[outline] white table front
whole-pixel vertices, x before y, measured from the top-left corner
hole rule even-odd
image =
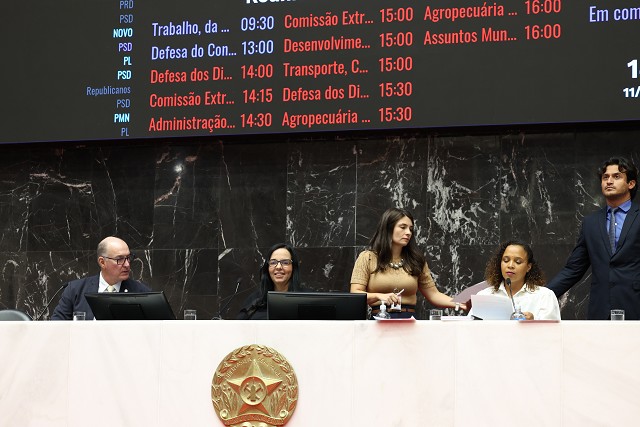
[[[233,349],[250,344],[260,344],[274,348],[289,360],[297,375],[299,389],[298,404],[288,426],[538,426],[631,426],[640,424],[638,393],[640,386],[640,322],[600,322],[522,323],[507,321],[326,322],[318,321],[157,321],[134,322],[116,321],[112,322],[0,322],[0,426],[222,426],[211,403],[211,382],[217,366]]]

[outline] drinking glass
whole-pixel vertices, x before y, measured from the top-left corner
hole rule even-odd
[[[612,309],[611,312],[611,320],[614,321],[620,321],[625,320],[625,311],[621,309]]]
[[[430,312],[429,320],[441,320],[443,312],[443,310],[439,309],[431,309]]]

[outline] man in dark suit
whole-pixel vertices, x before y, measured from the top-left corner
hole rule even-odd
[[[638,203],[632,202],[637,190],[637,168],[625,158],[611,158],[605,162],[599,171],[602,192],[607,203],[606,207],[584,218],[578,241],[565,266],[547,285],[559,298],[581,279],[591,265],[592,278],[587,319],[603,320],[610,319],[610,309],[624,309],[626,320],[640,320],[640,223]]]
[[[94,320],[94,315],[85,297],[85,293],[110,292],[149,292],[150,288],[141,282],[129,278],[131,263],[134,259],[134,255],[130,253],[128,245],[122,240],[116,237],[107,237],[99,243],[97,250],[98,257],[97,261],[101,270],[99,275],[87,277],[69,282],[61,297],[59,302],[51,318],[53,320],[72,320],[74,311],[86,312],[86,320]]]

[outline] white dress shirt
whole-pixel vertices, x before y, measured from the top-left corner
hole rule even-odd
[[[99,293],[106,292],[106,290],[109,285],[105,280],[103,277],[101,272],[100,271],[99,280],[99,287],[98,291]],[[120,292],[121,282],[122,281],[118,282],[113,285],[115,288],[115,292]]]

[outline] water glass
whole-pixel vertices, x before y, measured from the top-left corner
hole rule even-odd
[[[197,314],[196,310],[192,309],[187,309],[185,310],[184,311],[184,320],[197,320]]]
[[[612,321],[620,321],[625,320],[625,311],[621,309],[612,309],[611,312],[611,316],[610,316]]]
[[[439,309],[431,309],[430,312],[429,320],[441,320],[443,312],[443,310]]]
[[[86,320],[86,312],[80,311],[74,311],[73,314],[73,321],[82,321]]]

